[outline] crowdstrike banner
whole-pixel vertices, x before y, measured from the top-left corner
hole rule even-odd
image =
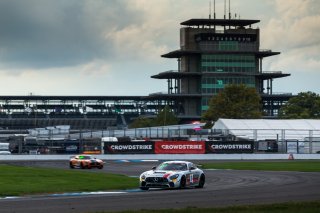
[[[155,144],[155,153],[158,154],[204,154],[205,152],[205,142],[203,141],[196,142],[190,141],[157,141]]]
[[[109,142],[104,144],[104,149],[105,153],[112,154],[154,154],[154,142],[115,142],[109,143]]]
[[[206,153],[253,153],[254,149],[253,141],[230,141],[222,142],[224,141],[219,142],[215,141],[207,141],[206,144]]]
[[[235,141],[218,141],[220,142],[212,141],[157,141],[155,142],[150,141],[146,142],[108,142],[104,143],[104,150],[106,154],[188,154],[221,153],[253,153],[254,146],[252,141],[243,141],[239,142]]]

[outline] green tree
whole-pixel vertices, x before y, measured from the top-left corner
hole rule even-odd
[[[130,124],[130,128],[140,128],[147,127],[158,126],[173,125],[178,124],[179,120],[178,119],[172,111],[171,111],[169,106],[165,106],[158,114],[156,118],[150,118],[140,117],[136,119]]]
[[[262,115],[260,101],[260,97],[254,88],[250,88],[244,85],[238,85],[235,84],[231,85],[227,85],[224,89],[216,95],[211,98],[209,104],[209,109],[202,115],[202,119],[208,123],[218,120],[220,118],[243,119],[250,119],[261,118]]]
[[[131,128],[137,128],[150,127],[154,126],[154,119],[150,118],[140,117],[136,119],[128,126]]]
[[[174,112],[172,112],[169,106],[165,106],[158,114],[155,120],[154,124],[157,126],[175,125],[178,124],[179,120],[178,119],[175,115]]]
[[[320,96],[315,93],[308,91],[310,92],[303,92],[299,93],[296,97],[290,98],[288,102],[279,110],[279,117],[281,118],[294,119],[309,119],[311,118],[316,119],[320,118]]]

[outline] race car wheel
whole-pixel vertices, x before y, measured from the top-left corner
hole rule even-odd
[[[74,166],[71,162],[69,165],[71,169],[74,169]]]
[[[101,166],[98,166],[98,169],[103,169],[103,165],[99,165]]]
[[[186,177],[184,176],[182,176],[180,181],[180,185],[179,188],[185,188],[186,186]]]
[[[203,173],[200,177],[199,184],[199,185],[195,187],[197,188],[203,188],[205,183],[205,176]]]
[[[148,190],[150,188],[148,187],[140,187],[141,190]]]
[[[81,167],[80,165],[81,169],[85,169],[86,168],[84,164],[85,163],[81,163]]]

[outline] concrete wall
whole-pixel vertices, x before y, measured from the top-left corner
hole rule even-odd
[[[103,160],[288,160],[290,156],[289,154],[189,154],[191,155],[185,154],[147,154],[143,155],[143,154],[126,155],[92,155]],[[69,160],[71,155],[0,155],[0,161],[21,161],[44,160]],[[293,154],[293,158],[297,160],[301,160],[310,159],[320,160],[320,154]]]

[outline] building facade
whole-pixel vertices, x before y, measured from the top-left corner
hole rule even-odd
[[[263,58],[280,54],[280,52],[274,52],[270,50],[260,50],[260,30],[251,26],[259,22],[259,20],[228,19],[207,19],[191,19],[181,23],[180,36],[180,49],[162,55],[162,57],[169,58],[176,58],[178,62],[178,70],[162,72],[151,77],[158,79],[167,79],[168,85],[168,94],[155,94],[159,97],[175,97],[177,102],[177,114],[181,117],[189,117],[200,118],[201,114],[208,109],[209,101],[212,97],[218,93],[228,84],[243,84],[249,87],[256,88],[257,92],[261,95],[264,114],[271,117],[276,116],[279,109],[292,95],[290,94],[274,94],[272,82],[276,78],[286,77],[291,75],[277,71],[264,71],[262,65]]]

